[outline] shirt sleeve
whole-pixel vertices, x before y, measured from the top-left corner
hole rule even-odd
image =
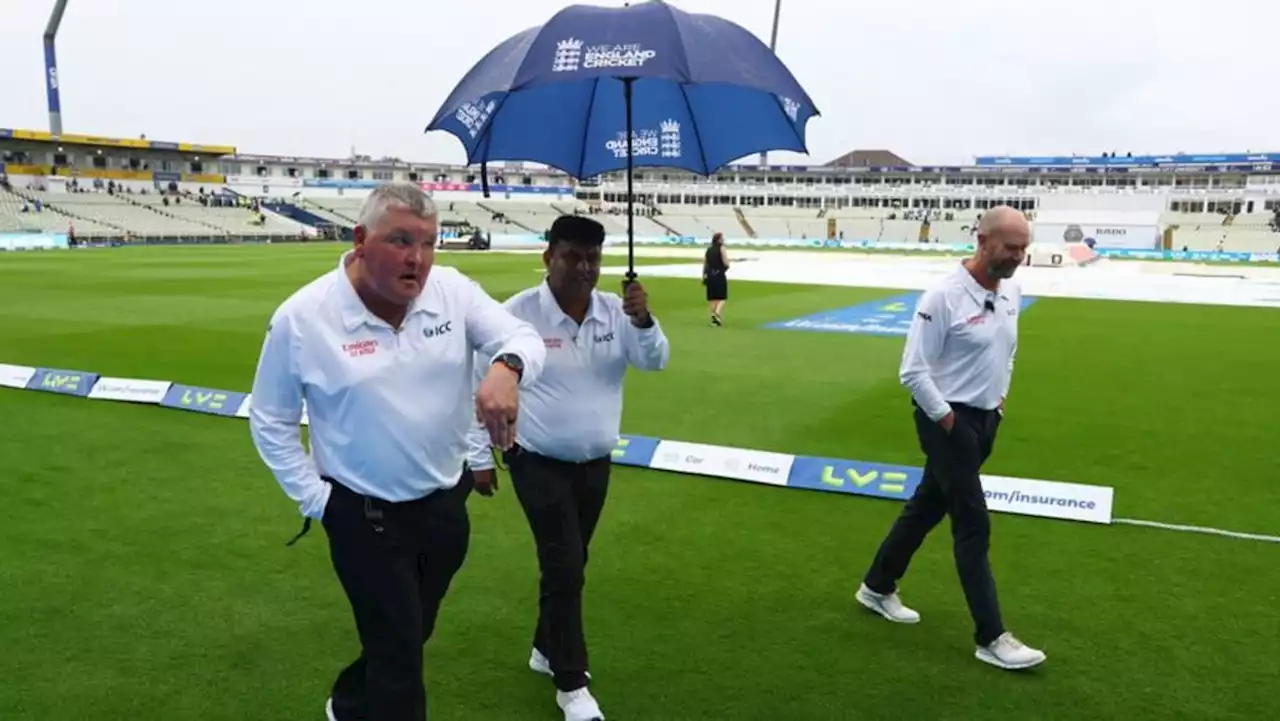
[[[511,353],[520,358],[524,366],[521,376],[520,385],[525,386],[532,384],[540,374],[545,361],[546,349],[541,337],[532,325],[519,319],[490,296],[474,280],[466,279],[469,285],[466,320],[467,331],[473,348],[480,356],[476,364],[485,369],[497,355]]]
[[[1010,350],[1010,355],[1006,371],[1002,379],[1000,396],[1002,400],[1007,397],[1010,387],[1016,359],[1018,347],[1018,343],[1016,337]],[[1020,309],[1022,305],[1022,287],[1015,282],[1013,286],[1013,291],[1009,295],[1011,301],[1015,307]],[[1021,312],[1019,309],[1019,316]]]
[[[1009,360],[1006,371],[1002,380],[1001,391],[1000,395],[1002,400],[1007,396],[1009,391],[1016,358],[1018,345],[1016,339],[1012,347]]]
[[[937,386],[932,376],[932,367],[937,361],[942,351],[950,321],[945,295],[937,290],[924,292],[919,301],[908,332],[899,375],[901,383],[910,390],[916,402],[930,419],[938,421],[952,411],[951,407]]]
[[[495,468],[489,434],[473,413],[471,423],[467,435],[467,465],[472,470],[487,470]],[[472,399],[487,370],[486,358],[477,352],[475,360],[475,370],[472,381]]]
[[[630,317],[624,315],[623,337],[624,349],[627,360],[631,365],[641,370],[650,371],[664,370],[669,362],[670,352],[669,343],[656,317],[651,316],[652,324],[649,328],[637,328],[631,321]]]
[[[302,442],[300,422],[304,411],[302,382],[297,368],[295,335],[292,320],[285,314],[277,313],[268,329],[257,366],[250,400],[249,425],[251,436],[259,455],[285,492],[297,504],[304,517],[321,519],[331,491],[330,485],[322,480]]]

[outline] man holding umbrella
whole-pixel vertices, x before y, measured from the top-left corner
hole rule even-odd
[[[634,169],[638,167],[681,169],[709,177],[735,159],[771,149],[806,153],[805,128],[819,112],[801,85],[771,49],[739,24],[713,15],[688,13],[661,0],[608,7],[577,4],[560,9],[545,24],[520,32],[499,44],[465,74],[425,129],[450,133],[464,145],[468,165],[480,165],[482,186],[487,196],[487,163],[506,160],[544,163],[580,180],[615,171],[627,171],[628,278],[634,279]]]
[[[557,701],[566,721],[593,721],[605,718],[588,687],[590,678],[582,615],[582,595],[589,545],[604,507],[613,453],[619,439],[624,378],[629,366],[645,370],[664,370],[670,355],[668,340],[647,306],[646,292],[637,281],[627,282],[623,297],[597,290],[605,232],[601,223],[586,217],[565,214],[553,222],[543,257],[547,272],[543,283],[512,296],[504,305],[511,314],[537,329],[548,352],[541,376],[521,391],[516,444],[502,454],[536,543],[541,574],[539,612],[529,665],[535,671],[553,676]],[[498,488],[488,432],[478,422],[472,427],[468,465],[474,475],[476,491],[488,497]]]

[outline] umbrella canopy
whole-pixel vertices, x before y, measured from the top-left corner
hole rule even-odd
[[[777,56],[753,34],[735,23],[716,16],[685,12],[661,0],[653,0],[627,7],[569,6],[555,14],[546,24],[519,33],[494,48],[465,75],[426,128],[451,133],[464,144],[469,165],[498,161],[532,161],[552,166],[580,179],[630,167],[671,167],[709,175],[738,157],[771,150],[806,152],[805,130],[808,120],[819,113],[812,100]],[[631,154],[627,155],[627,108],[631,108]]]

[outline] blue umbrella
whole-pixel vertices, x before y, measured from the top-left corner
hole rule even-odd
[[[708,176],[738,157],[771,150],[806,152],[805,127],[819,111],[788,69],[766,45],[740,25],[712,15],[688,13],[659,0],[624,7],[568,6],[543,25],[521,32],[494,48],[464,76],[426,128],[454,134],[466,148],[468,164],[480,163],[483,189],[488,196],[487,163],[491,161],[532,161],[556,168],[579,180],[626,168],[628,199],[628,279],[634,279],[633,171],[636,166],[677,168]]]

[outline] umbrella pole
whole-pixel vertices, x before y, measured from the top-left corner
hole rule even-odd
[[[636,278],[634,267],[634,193],[633,178],[634,173],[633,138],[632,93],[634,78],[623,78],[625,109],[625,124],[627,163],[626,183],[627,191],[627,225],[628,267],[624,287]]]

